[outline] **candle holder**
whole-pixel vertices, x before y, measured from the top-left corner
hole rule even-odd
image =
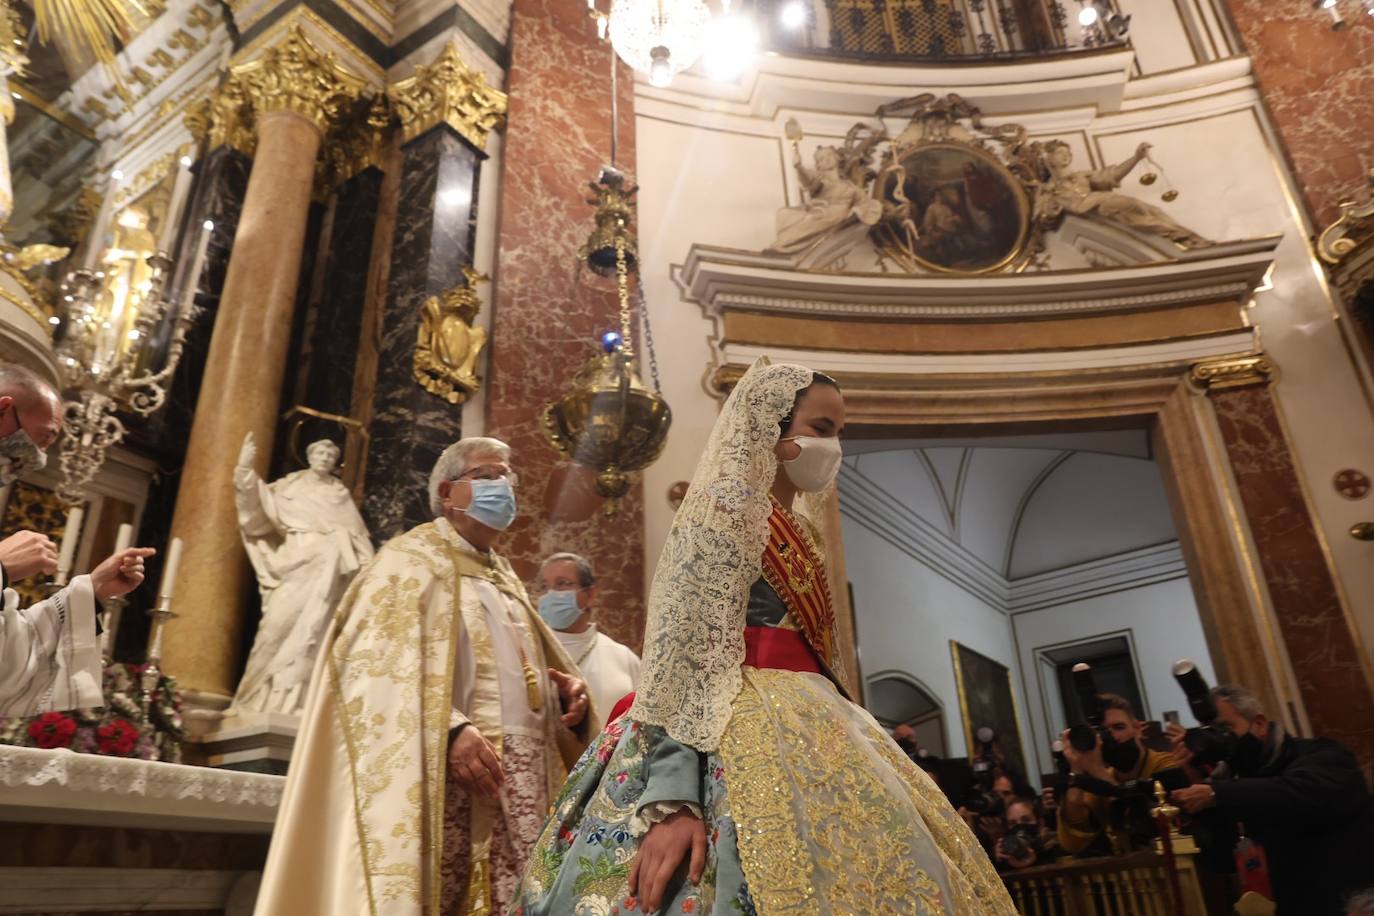
[[[80,504],[85,487],[102,465],[108,449],[123,440],[126,430],[118,412],[147,416],[159,410],[166,401],[167,387],[179,363],[190,323],[194,294],[213,226],[207,220],[199,238],[195,255],[178,298],[165,295],[172,262],[165,252],[121,246],[105,251],[106,271],[74,270],[63,279],[59,290],[58,315],[53,318],[56,356],[63,389],[72,395],[64,404],[64,427],[59,454],[63,477],[57,493],[66,504]],[[160,332],[170,320],[170,329],[164,340]]]
[[[105,599],[101,602],[104,609],[102,616],[101,652],[103,665],[107,667],[113,662],[113,650],[119,624],[124,610],[128,604],[128,599],[122,596]]]
[[[155,731],[151,718],[152,702],[160,681],[162,673],[160,669],[162,634],[167,621],[178,616],[171,608],[171,596],[164,595],[159,597],[158,604],[147,612],[152,619],[152,636],[141,680],[142,694],[141,703],[143,714],[143,729],[148,733]]]

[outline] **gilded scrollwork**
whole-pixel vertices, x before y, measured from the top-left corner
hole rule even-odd
[[[1275,371],[1274,364],[1265,353],[1207,361],[1194,364],[1189,375],[1196,386],[1209,391],[1266,384],[1270,381]]]
[[[1374,239],[1374,168],[1367,174],[1368,190],[1363,201],[1348,200],[1340,203],[1340,217],[1320,233],[1318,241],[1318,252],[1323,261],[1332,265],[1338,265],[1360,245]]]
[[[299,22],[285,33],[283,40],[263,51],[256,59],[232,68],[230,82],[239,81],[256,117],[279,112],[292,112],[304,117],[325,133],[343,110],[355,100],[365,84],[364,79],[342,66],[334,54],[321,51],[309,38]]]
[[[414,357],[414,376],[424,389],[453,404],[461,404],[481,386],[475,369],[477,360],[487,341],[487,330],[472,326],[481,306],[481,299],[475,287],[487,279],[469,266],[463,268],[465,283],[429,297],[423,304]]]
[[[439,124],[447,124],[480,151],[485,149],[487,135],[503,125],[507,106],[507,96],[488,84],[483,74],[468,67],[461,58],[456,43],[449,42],[434,63],[417,67],[413,75],[390,86],[388,92],[401,122],[403,139],[407,142]]]

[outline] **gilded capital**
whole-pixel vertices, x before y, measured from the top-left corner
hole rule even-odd
[[[1191,370],[1190,377],[1195,384],[1208,391],[1267,384],[1272,378],[1275,368],[1267,354],[1259,354],[1208,361],[1194,364]]]
[[[294,112],[311,121],[324,134],[339,112],[351,104],[365,85],[364,79],[340,65],[334,54],[322,51],[315,46],[298,23],[285,32],[283,40],[267,49],[256,59],[233,68],[230,82],[239,81],[256,117],[278,112]]]
[[[456,43],[450,41],[433,64],[417,67],[412,76],[390,86],[387,91],[401,121],[404,143],[440,124],[446,124],[479,150],[484,150],[488,134],[503,125],[508,96],[488,84],[483,74],[468,67],[460,57]]]
[[[183,120],[190,133],[199,141],[206,141],[209,149],[228,146],[250,156],[255,152],[256,138],[253,112],[242,80],[232,75],[208,96],[191,105],[183,116]]]

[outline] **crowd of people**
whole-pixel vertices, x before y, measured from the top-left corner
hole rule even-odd
[[[1056,745],[1061,771],[1037,792],[991,742],[966,770],[974,773],[971,793],[958,778],[941,782],[985,850],[1003,875],[1062,862],[1127,854],[1154,848],[1159,826],[1149,813],[1156,803],[1153,788],[1156,780],[1171,788],[1167,796],[1182,813],[1183,830],[1197,841],[1202,869],[1228,900],[1250,890],[1276,903],[1278,916],[1337,916],[1374,913],[1374,801],[1356,757],[1336,740],[1294,738],[1266,713],[1252,691],[1234,684],[1212,688],[1208,698],[1216,717],[1199,728],[1212,737],[1211,754],[1181,725],[1171,724],[1147,741],[1147,727],[1126,699],[1110,694],[1099,695],[1103,716],[1092,751],[1076,750],[1065,731]],[[897,725],[892,734],[899,746],[938,779],[951,771],[919,748],[910,725]]]

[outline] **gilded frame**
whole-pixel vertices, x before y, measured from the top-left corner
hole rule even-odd
[[[967,754],[971,759],[975,748],[973,713],[1006,712],[1010,715],[1010,728],[1005,727],[1007,722],[994,720],[988,723],[995,730],[1005,761],[1019,767],[1021,775],[1026,775],[1026,748],[1021,731],[1021,715],[1011,668],[961,644],[955,640],[950,640],[951,654]],[[989,709],[971,710],[969,682],[983,682],[985,675],[995,675],[993,686],[1004,683],[1009,701],[1004,709],[998,708],[995,696]],[[985,673],[968,670],[976,667],[988,668]],[[991,671],[999,668],[1001,673]]]

